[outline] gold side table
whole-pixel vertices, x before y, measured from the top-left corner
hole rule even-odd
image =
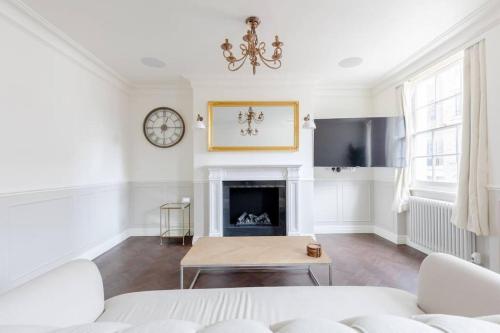
[[[190,203],[166,203],[160,207],[160,244],[163,244],[163,239],[174,238],[182,238],[183,245],[185,245],[185,237],[191,236],[190,211]],[[179,225],[171,226],[171,211],[179,211],[182,218],[179,222]],[[186,224],[185,211],[187,210],[187,226]]]

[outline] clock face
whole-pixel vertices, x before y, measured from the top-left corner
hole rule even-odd
[[[161,148],[165,148],[173,146],[180,142],[184,135],[185,127],[182,117],[173,109],[165,107],[160,107],[149,112],[144,121],[143,128],[146,139],[152,144]]]

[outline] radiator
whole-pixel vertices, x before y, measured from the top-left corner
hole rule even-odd
[[[408,237],[411,245],[426,252],[444,252],[461,258],[466,260],[470,260],[470,255],[476,251],[476,239],[475,234],[455,227],[450,221],[452,213],[453,204],[448,202],[428,199],[411,196],[409,202],[409,224]]]

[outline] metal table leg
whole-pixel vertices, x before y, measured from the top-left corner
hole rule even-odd
[[[163,213],[161,207],[160,210],[160,245],[163,245],[163,235],[162,224],[163,222],[162,217]]]
[[[195,276],[192,281],[189,287],[189,289],[193,289],[194,286],[201,272],[201,269],[198,269]]]
[[[328,266],[329,272],[329,285],[332,286],[333,284],[333,268],[331,262]]]
[[[183,227],[182,232],[183,233],[182,240],[182,244],[184,247],[185,243],[185,234],[184,230],[185,226],[185,209],[182,209],[182,229]]]
[[[184,268],[181,264],[180,269],[180,289],[183,289],[184,281]]]
[[[316,285],[319,286],[320,284],[318,280],[314,274],[311,269],[311,266],[308,266],[308,273],[311,278]]]

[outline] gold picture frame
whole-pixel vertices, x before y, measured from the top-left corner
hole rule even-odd
[[[208,151],[212,152],[233,151],[281,151],[296,152],[299,148],[299,101],[208,101]],[[229,112],[233,112],[236,117],[238,113],[234,113],[236,108],[242,108],[241,111],[251,107],[261,108],[257,111],[274,112],[276,118],[276,112],[286,111],[291,113],[285,115],[287,124],[293,118],[293,125],[284,127],[279,125],[279,129],[283,131],[285,135],[278,135],[264,132],[259,139],[259,141],[266,140],[265,135],[273,135],[267,139],[272,144],[255,144],[247,145],[243,143],[234,145],[235,137],[230,139],[231,143],[230,145],[221,144],[221,139],[215,139],[214,135],[217,130],[216,117],[215,112],[220,112],[225,109]],[[271,141],[277,141],[276,137],[281,138],[281,141],[288,140],[290,144],[275,144]],[[237,122],[235,117],[235,130],[239,130],[237,126],[244,126]],[[244,140],[250,141],[249,137]]]

